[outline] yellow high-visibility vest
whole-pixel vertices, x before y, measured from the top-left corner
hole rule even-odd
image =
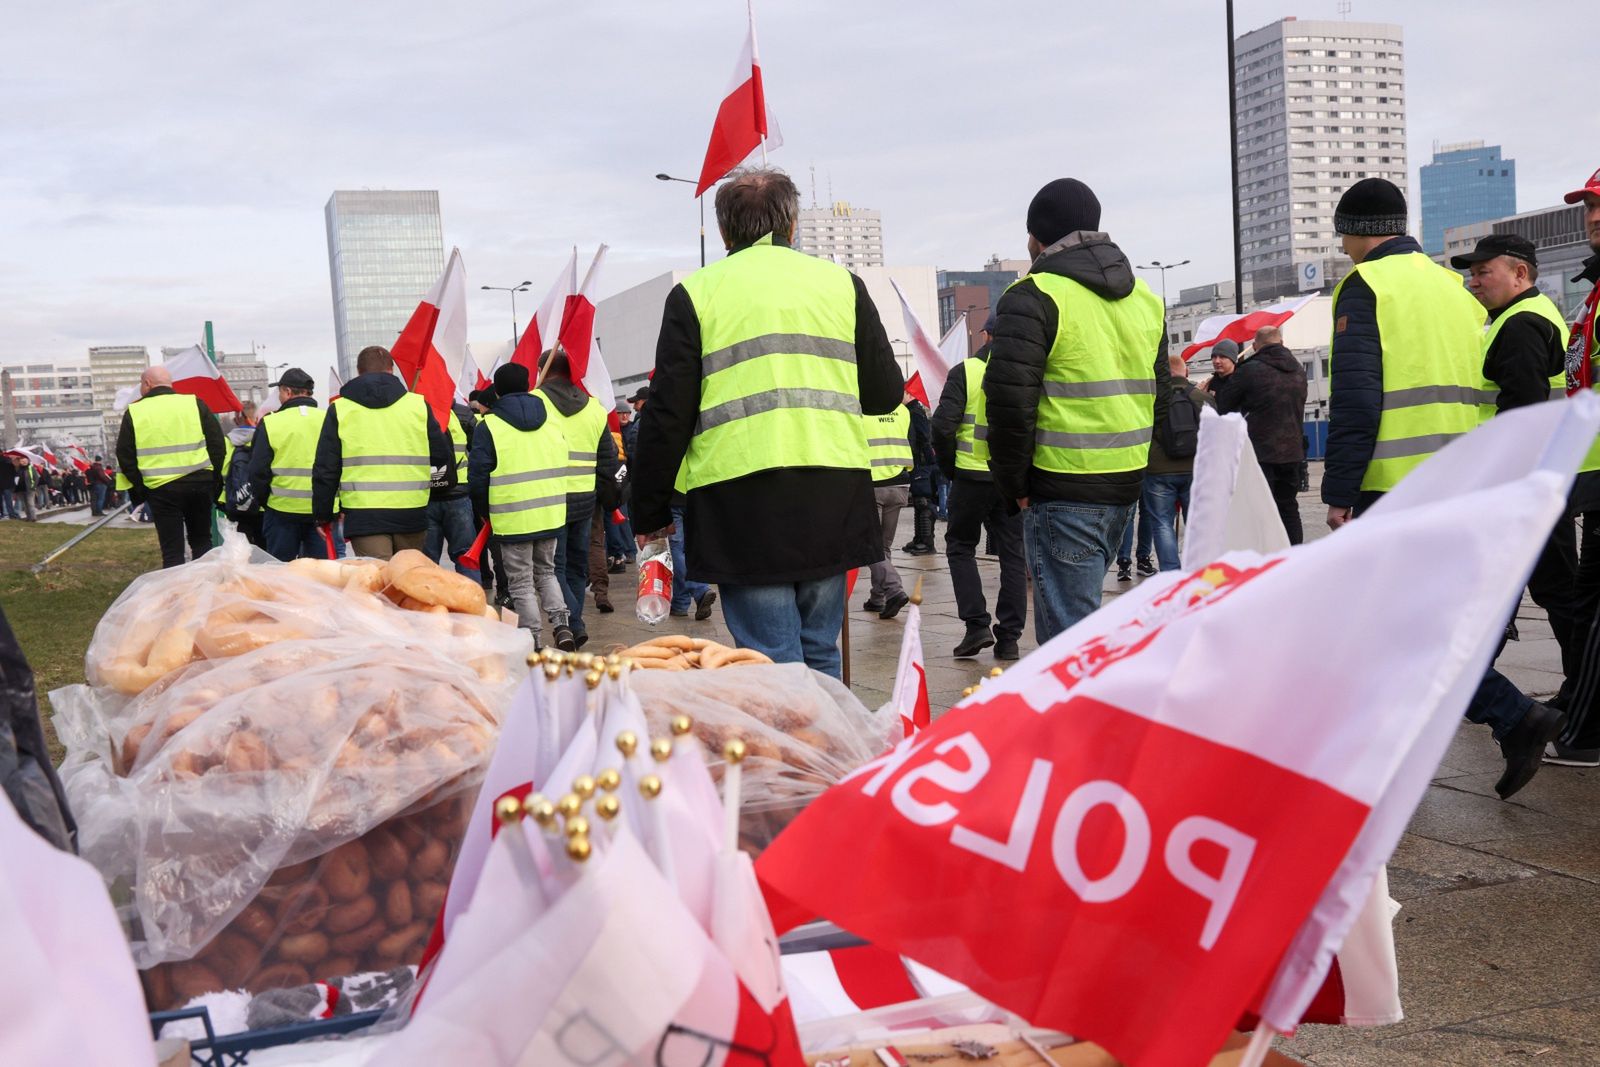
[[[296,405],[267,414],[262,423],[272,454],[270,491],[264,507],[286,514],[307,515],[312,514],[312,472],[317,446],[327,415],[327,409],[309,405]]]
[[[187,394],[171,393],[146,396],[133,402],[127,410],[133,424],[138,469],[145,489],[155,489],[191,473],[212,470],[197,398]],[[119,473],[118,488],[127,488],[132,485]]]
[[[426,401],[419,393],[408,393],[387,408],[371,409],[354,402],[340,406],[337,429],[341,444],[342,464],[340,488],[341,505],[347,510],[370,509],[413,509],[426,507],[429,501],[431,464],[428,435],[429,413]]]

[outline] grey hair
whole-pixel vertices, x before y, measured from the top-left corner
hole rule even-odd
[[[715,211],[719,227],[726,242],[731,246],[747,245],[770,233],[787,241],[796,223],[799,207],[799,191],[787,174],[779,168],[750,167],[735,169],[718,189],[715,198]]]

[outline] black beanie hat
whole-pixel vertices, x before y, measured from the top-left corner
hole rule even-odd
[[[529,391],[530,381],[527,367],[520,364],[508,363],[496,369],[493,376],[493,386],[497,394],[501,397],[517,393],[525,393]]]
[[[1340,234],[1360,236],[1397,236],[1406,234],[1408,217],[1404,194],[1390,181],[1380,178],[1366,178],[1353,184],[1341,197],[1334,216],[1334,230]]]
[[[1087,185],[1077,179],[1063,178],[1048,182],[1032,199],[1027,212],[1027,231],[1043,245],[1049,246],[1074,231],[1096,231],[1100,228],[1101,206],[1095,195]]]

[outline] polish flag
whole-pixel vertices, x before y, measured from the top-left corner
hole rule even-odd
[[[891,702],[903,725],[905,738],[931,725],[931,710],[926,677],[924,653],[920,633],[920,605],[914,600],[908,607],[898,667]]]
[[[91,467],[90,463],[76,456],[71,456],[69,459],[74,468],[80,472],[87,472]]]
[[[1575,471],[1600,427],[1600,400],[1586,395],[1563,405],[1534,405],[1495,419],[1430,458],[1370,512],[1334,536],[1267,555],[1242,550],[1153,579],[1085,618],[921,731],[824,792],[765,850],[757,869],[773,895],[945,975],[1026,1019],[1098,1042],[1131,1067],[1196,1067],[1209,1061],[1244,1012],[1255,1009],[1273,1028],[1290,1029],[1303,1016],[1452,738],[1502,635],[1504,617],[1563,507]],[[1180,666],[1214,661],[1245,631],[1253,633],[1261,670],[1221,676]],[[839,856],[850,857],[850,878],[837,877]],[[905,893],[907,871],[916,872],[917,893]]]
[[[1319,294],[1314,294],[1283,300],[1243,315],[1219,315],[1206,318],[1195,331],[1196,341],[1183,350],[1181,357],[1187,361],[1196,353],[1212,346],[1222,339],[1232,340],[1244,347],[1252,340],[1256,331],[1265,326],[1280,326]]]
[[[330,367],[328,381],[328,390],[327,401],[331,403],[334,400],[338,399],[343,383],[336,369]]]
[[[612,432],[620,432],[621,426],[616,407],[615,393],[610,372],[606,365],[597,338],[593,343],[587,371],[580,385],[587,393],[599,401],[606,411],[608,426]]]
[[[905,389],[931,410],[943,390],[949,371],[967,357],[966,313],[962,314],[936,345],[898,283],[891,277],[891,283],[900,302],[905,327],[910,334],[915,368]]]
[[[760,148],[776,148],[782,145],[781,134],[766,102],[753,14],[753,4],[747,3],[748,33],[724,97],[717,112],[695,194],[699,196]]]
[[[595,310],[593,295],[597,277],[608,247],[603,242],[598,248],[581,285],[566,301],[558,336],[559,342],[567,353],[573,381],[583,384],[589,395],[596,395],[587,382],[593,337]]]
[[[240,402],[225,379],[203,350],[197,343],[165,360],[165,365],[172,375],[174,391],[198,397],[213,413],[238,412],[241,408]]]
[[[577,273],[577,250],[574,246],[568,265],[563,267],[531,321],[519,339],[510,360],[527,368],[532,376],[537,374],[539,355],[555,343],[569,298],[578,292]]]
[[[486,381],[472,350],[472,345],[463,346],[461,362],[455,378],[455,386],[454,399],[458,402],[464,404],[468,402],[468,393],[483,388]]]
[[[459,250],[453,248],[444,272],[418,305],[391,351],[397,370],[408,389],[424,396],[441,429],[447,427],[455,388],[451,368],[460,366],[466,344],[467,325],[464,271]]]

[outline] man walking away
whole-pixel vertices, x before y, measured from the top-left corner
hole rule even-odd
[[[278,389],[279,407],[262,418],[257,427],[250,453],[249,480],[251,498],[261,506],[261,532],[265,550],[276,558],[286,562],[298,557],[333,558],[343,555],[342,543],[332,538],[328,527],[320,527],[313,520],[313,465],[327,412],[313,399],[314,379],[301,368],[289,368],[269,387]]]
[[[140,399],[133,402],[123,414],[116,447],[120,485],[128,490],[133,501],[147,505],[156,528],[164,569],[185,563],[185,540],[192,559],[197,559],[212,547],[212,510],[219,490],[225,450],[222,432],[214,414],[195,397],[173,391],[170,370],[160,365],[147,368],[140,377]]]
[[[1189,382],[1185,361],[1175,353],[1168,357],[1171,379],[1167,418],[1154,429],[1149,459],[1141,491],[1140,512],[1150,517],[1155,552],[1160,571],[1177,570],[1181,564],[1176,530],[1176,520],[1180,510],[1187,521],[1195,455],[1197,450],[1199,417],[1202,407],[1215,405],[1212,397]]]
[[[261,531],[263,519],[257,498],[253,496],[249,484],[249,474],[253,453],[253,445],[258,423],[255,418],[256,404],[245,400],[234,420],[234,425],[225,433],[225,455],[222,485],[217,502],[218,507],[254,547],[266,548]]]
[[[910,440],[911,414],[907,403],[886,415],[864,416],[875,501],[882,535],[883,559],[871,566],[869,595],[863,606],[864,610],[876,613],[883,619],[892,619],[910,601],[891,558],[893,542],[897,535],[899,515],[908,502],[913,460]]]
[[[933,447],[931,424],[928,410],[908,393],[906,397],[906,405],[910,415],[910,438],[913,460],[910,487],[910,496],[914,514],[913,540],[900,547],[909,555],[932,555],[937,551],[934,541],[939,476],[938,459]]]
[[[1100,227],[1100,204],[1088,186],[1074,179],[1059,179],[1044,186],[1028,205],[1027,222],[1032,269],[1001,296],[989,368],[982,382],[988,405],[990,466],[1001,497],[1023,510],[1025,539],[1034,585],[1035,632],[1040,645],[1099,608],[1104,578],[1140,494],[1154,426],[1166,420],[1170,378],[1162,301],[1134,274],[1128,258]]]
[[[454,485],[456,477],[455,451],[449,435],[437,423],[421,394],[408,392],[394,372],[393,358],[385,347],[371,345],[357,354],[357,375],[342,386],[338,402],[327,409],[316,450],[312,478],[312,512],[315,522],[331,525],[337,508],[342,509],[345,534],[355,555],[387,560],[398,550],[425,548],[430,487]]]
[[[471,504],[479,520],[491,522],[491,539],[505,567],[513,606],[521,626],[529,629],[538,645],[542,612],[551,625],[553,643],[565,652],[576,650],[566,599],[555,574],[556,541],[567,520],[568,442],[560,426],[548,418],[546,402],[530,390],[527,367],[505,363],[494,372],[494,399],[473,436],[467,472]]]
[[[1304,410],[1307,393],[1306,369],[1282,343],[1281,329],[1269,325],[1256,331],[1253,356],[1238,366],[1216,403],[1221,413],[1239,412],[1245,416],[1249,437],[1291,544],[1301,544],[1304,536],[1297,497],[1301,467],[1305,459]]]
[[[791,249],[799,207],[798,190],[781,170],[738,170],[716,190],[717,223],[729,255],[686,278],[667,295],[648,405],[643,411],[634,466],[634,520],[641,542],[666,533],[673,483],[680,478],[685,492],[689,573],[720,585],[724,618],[738,646],[758,649],[779,662],[800,662],[837,678],[842,671],[838,640],[845,609],[845,571],[879,561],[882,549],[861,415],[887,414],[901,402],[904,381],[878,315],[862,281],[836,264]]]
[[[87,476],[91,498],[92,516],[102,516],[106,508],[112,480],[104,465],[102,456],[95,455]],[[0,472],[2,478],[4,472]]]
[[[451,486],[432,488],[427,510],[427,533],[423,552],[437,563],[448,545],[449,557],[458,573],[477,581],[481,581],[479,571],[461,565],[460,557],[468,551],[475,538],[466,475],[469,437],[477,420],[470,407],[463,403],[453,403],[446,430],[451,440],[456,466],[456,482]]]

